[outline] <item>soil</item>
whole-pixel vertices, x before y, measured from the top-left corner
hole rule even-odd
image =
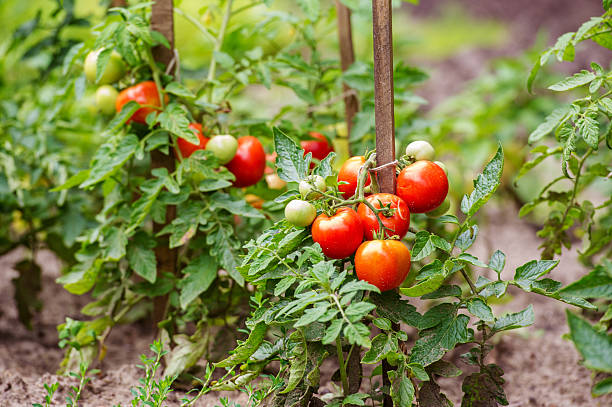
[[[495,305],[495,315],[522,310],[530,303],[534,305],[536,321],[533,326],[499,336],[487,361],[501,366],[505,373],[505,390],[511,407],[581,407],[612,406],[612,395],[595,399],[590,397],[591,372],[579,364],[580,356],[570,342],[561,338],[568,330],[565,320],[565,304],[537,295],[511,289],[514,298],[511,303]],[[45,393],[43,385],[59,382],[60,387],[54,399],[61,406],[70,386],[76,383],[75,379],[54,374],[64,354],[57,346],[56,325],[64,321],[65,317],[77,318],[81,307],[87,302],[87,297],[72,296],[54,282],[60,274],[61,264],[50,252],[41,251],[36,260],[43,268],[43,312],[36,318],[34,331],[28,331],[18,322],[13,300],[13,288],[10,280],[17,274],[11,267],[23,256],[20,250],[0,258],[0,395],[0,406],[26,406],[42,401]],[[130,387],[136,386],[142,372],[136,367],[140,354],[147,352],[153,334],[146,323],[117,327],[108,338],[108,353],[101,372],[85,390],[81,406],[129,406],[131,398]],[[488,211],[488,226],[483,229],[472,253],[482,258],[488,258],[493,251],[499,248],[507,254],[508,260],[502,278],[510,279],[516,267],[531,259],[538,258],[538,243],[533,226],[518,219],[516,211],[507,209]],[[452,401],[459,405],[461,398],[461,381],[472,369],[458,358],[468,348],[460,346],[445,358],[454,361],[465,373],[459,378],[440,380],[441,386]],[[565,283],[571,282],[587,271],[578,263],[575,252],[568,252],[562,256],[559,266],[552,272],[551,277]],[[243,393],[210,394],[196,406],[217,406],[219,397],[226,397],[244,406],[248,400]],[[332,362],[323,366],[322,377],[329,378],[336,369]],[[177,391],[172,393],[167,405],[178,405],[183,393]],[[321,387],[320,393],[331,391],[331,383]],[[423,312],[423,304],[416,304]]]

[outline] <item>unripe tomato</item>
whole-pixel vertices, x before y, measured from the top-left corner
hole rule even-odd
[[[325,180],[322,176],[318,175],[313,175],[308,177],[304,180],[300,181],[298,188],[301,195],[303,197],[306,199],[318,199],[321,195],[320,193],[315,191],[315,189],[322,192],[325,192],[327,188]]]
[[[192,130],[199,140],[199,144],[194,144],[184,139],[179,137],[177,140],[177,144],[179,148],[181,156],[184,158],[190,157],[195,151],[200,150],[205,148],[209,140],[208,138],[203,135],[202,130],[202,125],[199,123],[190,123],[188,127]],[[174,152],[177,156],[178,159],[178,153]]]
[[[402,242],[395,240],[373,240],[362,243],[357,250],[355,257],[355,269],[357,277],[379,288],[381,292],[387,291],[399,287],[403,282],[409,273],[411,264],[411,255],[409,250]]]
[[[140,104],[142,107],[135,112],[128,121],[129,122],[134,121],[139,123],[146,124],[146,117],[151,113],[160,110],[161,103],[156,85],[154,81],[145,81],[121,91],[116,101],[116,111],[119,113],[124,105],[133,100]],[[164,100],[168,101],[168,96],[166,95]]]
[[[411,157],[418,161],[421,160],[433,160],[435,153],[433,146],[429,142],[421,140],[417,140],[409,144],[406,149],[406,155]]]
[[[344,199],[348,199],[355,194],[359,171],[366,161],[364,156],[355,156],[350,158],[344,163],[339,171],[337,180],[339,184],[337,189],[343,194]],[[370,176],[368,173],[365,185],[370,185]],[[341,181],[347,182],[347,184],[340,184]]]
[[[119,53],[113,50],[110,55],[108,62],[98,84],[107,84],[116,82],[122,78],[125,74],[125,65]],[[86,57],[84,64],[84,70],[87,80],[96,84],[97,62],[98,56],[103,49],[100,49],[89,53]]]
[[[115,113],[115,106],[116,100],[118,96],[118,92],[113,86],[109,85],[101,85],[96,91],[95,97],[96,105],[100,111],[104,114],[109,115]]]
[[[233,136],[229,135],[216,135],[210,139],[206,146],[206,150],[213,152],[218,159],[221,164],[226,164],[232,160],[236,154],[238,147],[238,142]]]
[[[380,212],[379,214],[384,226],[390,229],[385,231],[385,235],[389,238],[395,235],[399,236],[399,239],[403,238],[408,230],[410,222],[410,213],[407,205],[402,199],[395,195],[386,193],[377,193],[366,198],[368,202],[377,209],[389,207],[393,214],[387,217],[384,212]],[[362,203],[358,207],[357,212],[364,228],[365,238],[368,240],[376,239],[376,234],[379,230],[379,224],[375,214],[369,207]]]
[[[301,227],[305,227],[310,225],[314,220],[316,216],[316,208],[310,203],[306,201],[297,199],[291,201],[286,205],[284,213],[287,221],[296,226]]]
[[[301,147],[304,149],[305,153],[312,152],[312,157],[319,160],[323,160],[330,152],[334,151],[332,146],[329,143],[325,136],[320,133],[314,132],[309,132],[309,135],[316,140],[305,140],[300,142]],[[311,164],[311,168],[315,165]]]
[[[448,191],[448,181],[446,175],[441,167],[430,161],[422,160],[414,163],[404,168],[397,177],[397,195],[407,203],[411,213],[421,213],[428,212],[438,207],[443,202],[447,195]]]
[[[439,161],[434,161],[434,165],[435,164],[441,167],[444,171],[448,178],[448,170],[446,166],[443,162]]]
[[[323,253],[330,258],[341,259],[352,255],[359,246],[363,240],[363,227],[358,215],[353,209],[346,207],[342,207],[331,217],[325,214],[318,215],[312,226],[312,239],[321,246]]]
[[[234,182],[234,187],[246,187],[256,184],[263,176],[266,164],[265,152],[261,143],[258,139],[252,136],[245,136],[238,139],[238,148],[234,157],[226,166],[228,170],[232,172],[236,178]]]
[[[431,218],[437,218],[441,216],[446,214],[450,208],[450,202],[448,198],[447,198],[438,207],[428,212],[426,212],[426,216],[430,217]]]

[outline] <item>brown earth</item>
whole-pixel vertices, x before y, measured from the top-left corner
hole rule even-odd
[[[494,306],[496,315],[525,308],[531,302],[535,307],[536,321],[533,326],[499,336],[496,340],[496,347],[488,357],[488,363],[498,363],[505,371],[505,388],[511,407],[603,407],[612,405],[612,395],[592,400],[590,394],[591,372],[579,364],[580,357],[571,343],[561,337],[567,330],[565,315],[566,305],[550,299],[516,290],[510,304]],[[60,382],[60,388],[54,399],[57,405],[62,405],[70,385],[75,385],[75,379],[54,375],[63,355],[57,344],[56,325],[64,321],[65,316],[77,318],[79,309],[87,299],[70,295],[53,281],[60,273],[60,264],[51,253],[42,251],[38,257],[39,264],[43,265],[44,282],[42,296],[44,309],[36,319],[34,331],[28,331],[18,321],[12,298],[13,290],[10,280],[17,274],[11,267],[20,257],[21,252],[15,252],[0,259],[0,383],[0,406],[27,406],[44,399],[43,383]],[[119,327],[109,336],[108,354],[101,371],[84,392],[82,406],[100,406],[129,405],[131,400],[130,387],[135,386],[142,372],[134,366],[139,362],[138,355],[147,351],[153,334],[145,323]],[[509,256],[503,277],[511,278],[516,267],[538,256],[537,243],[532,226],[518,219],[514,210],[489,212],[488,223],[472,253],[487,259],[494,250],[499,248]],[[575,254],[570,252],[564,255],[551,277],[566,283],[574,280],[586,271],[577,261]],[[460,405],[462,377],[442,380],[441,385],[451,400]],[[457,356],[467,350],[463,345],[446,357],[468,373],[470,369]],[[214,394],[202,400],[197,406],[217,406],[220,395]],[[244,394],[225,392],[224,396],[243,405],[248,402]],[[323,367],[322,377],[330,377],[336,367],[331,362]],[[183,393],[174,392],[168,402],[169,406],[178,405]],[[332,390],[329,383],[322,386],[321,394]]]

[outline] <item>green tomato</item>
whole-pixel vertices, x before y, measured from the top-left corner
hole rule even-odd
[[[322,176],[318,175],[313,175],[308,177],[304,180],[300,181],[298,188],[300,193],[303,198],[308,199],[315,199],[320,198],[321,194],[313,190],[315,189],[322,192],[325,192],[327,188],[326,185],[325,180]]]
[[[213,152],[218,159],[221,164],[227,164],[233,159],[236,154],[238,147],[238,142],[233,136],[229,135],[216,135],[210,139],[206,145],[205,149]]]
[[[118,92],[113,86],[109,85],[101,85],[96,91],[95,98],[96,104],[99,110],[106,115],[110,115],[114,114],[116,110],[115,106]]]
[[[406,147],[406,155],[413,157],[416,161],[423,160],[427,160],[431,161],[435,154],[434,148],[432,146],[429,142],[421,140],[416,141],[412,142]]]
[[[108,62],[98,84],[110,84],[119,81],[125,74],[125,65],[119,53],[113,50],[110,55]],[[96,83],[97,63],[98,56],[102,49],[100,49],[89,53],[85,59],[84,68],[86,79],[93,83]]]
[[[441,216],[446,214],[450,208],[450,202],[448,198],[446,198],[438,207],[426,213],[426,216],[432,218],[437,218]]]
[[[435,164],[442,168],[447,176],[448,176],[448,170],[446,166],[443,162],[439,161],[434,161],[434,165]]]
[[[301,227],[305,227],[311,224],[314,220],[316,216],[316,208],[310,203],[306,201],[302,200],[291,200],[285,208],[285,216],[288,222],[296,226]]]

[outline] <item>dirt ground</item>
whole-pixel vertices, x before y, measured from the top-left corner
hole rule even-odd
[[[514,299],[509,305],[495,306],[495,314],[523,309],[530,303],[534,304],[536,321],[534,325],[517,332],[500,335],[488,361],[499,364],[505,372],[505,389],[511,407],[612,407],[612,396],[595,399],[590,397],[591,372],[579,364],[579,356],[571,343],[561,337],[567,330],[564,304],[544,297],[515,290]],[[45,393],[42,384],[60,382],[60,388],[54,399],[57,405],[63,405],[69,386],[75,384],[75,379],[53,375],[63,355],[57,347],[56,325],[64,321],[65,316],[78,317],[79,308],[86,303],[86,298],[71,296],[53,281],[60,273],[60,263],[48,252],[41,252],[37,260],[43,266],[44,280],[42,298],[45,307],[36,322],[34,331],[28,331],[18,322],[15,308],[12,301],[12,285],[10,281],[17,273],[10,267],[21,257],[18,251],[0,259],[0,400],[0,406],[19,407],[42,401]],[[146,324],[118,327],[112,332],[108,345],[108,354],[101,371],[85,391],[81,405],[92,407],[122,405],[130,405],[130,387],[136,385],[141,372],[136,366],[139,354],[147,351],[152,334]],[[471,252],[486,259],[497,247],[509,255],[503,278],[511,278],[516,267],[531,259],[538,257],[537,243],[532,226],[518,219],[514,210],[490,211],[488,218],[489,226],[482,231],[479,242]],[[564,255],[558,268],[550,276],[567,284],[586,271],[578,264],[574,252]],[[460,405],[461,395],[460,385],[463,377],[441,380],[441,385],[453,402]],[[446,358],[454,361],[461,369],[470,370],[457,357],[467,349],[461,346]],[[242,393],[226,393],[222,395],[245,406],[247,399]],[[218,406],[218,393],[203,399],[199,406]],[[183,393],[174,392],[168,403],[169,407],[177,404]],[[329,377],[336,368],[332,364],[324,366],[323,377]],[[328,385],[322,387],[321,392],[329,390]],[[493,237],[496,247],[492,246]]]

